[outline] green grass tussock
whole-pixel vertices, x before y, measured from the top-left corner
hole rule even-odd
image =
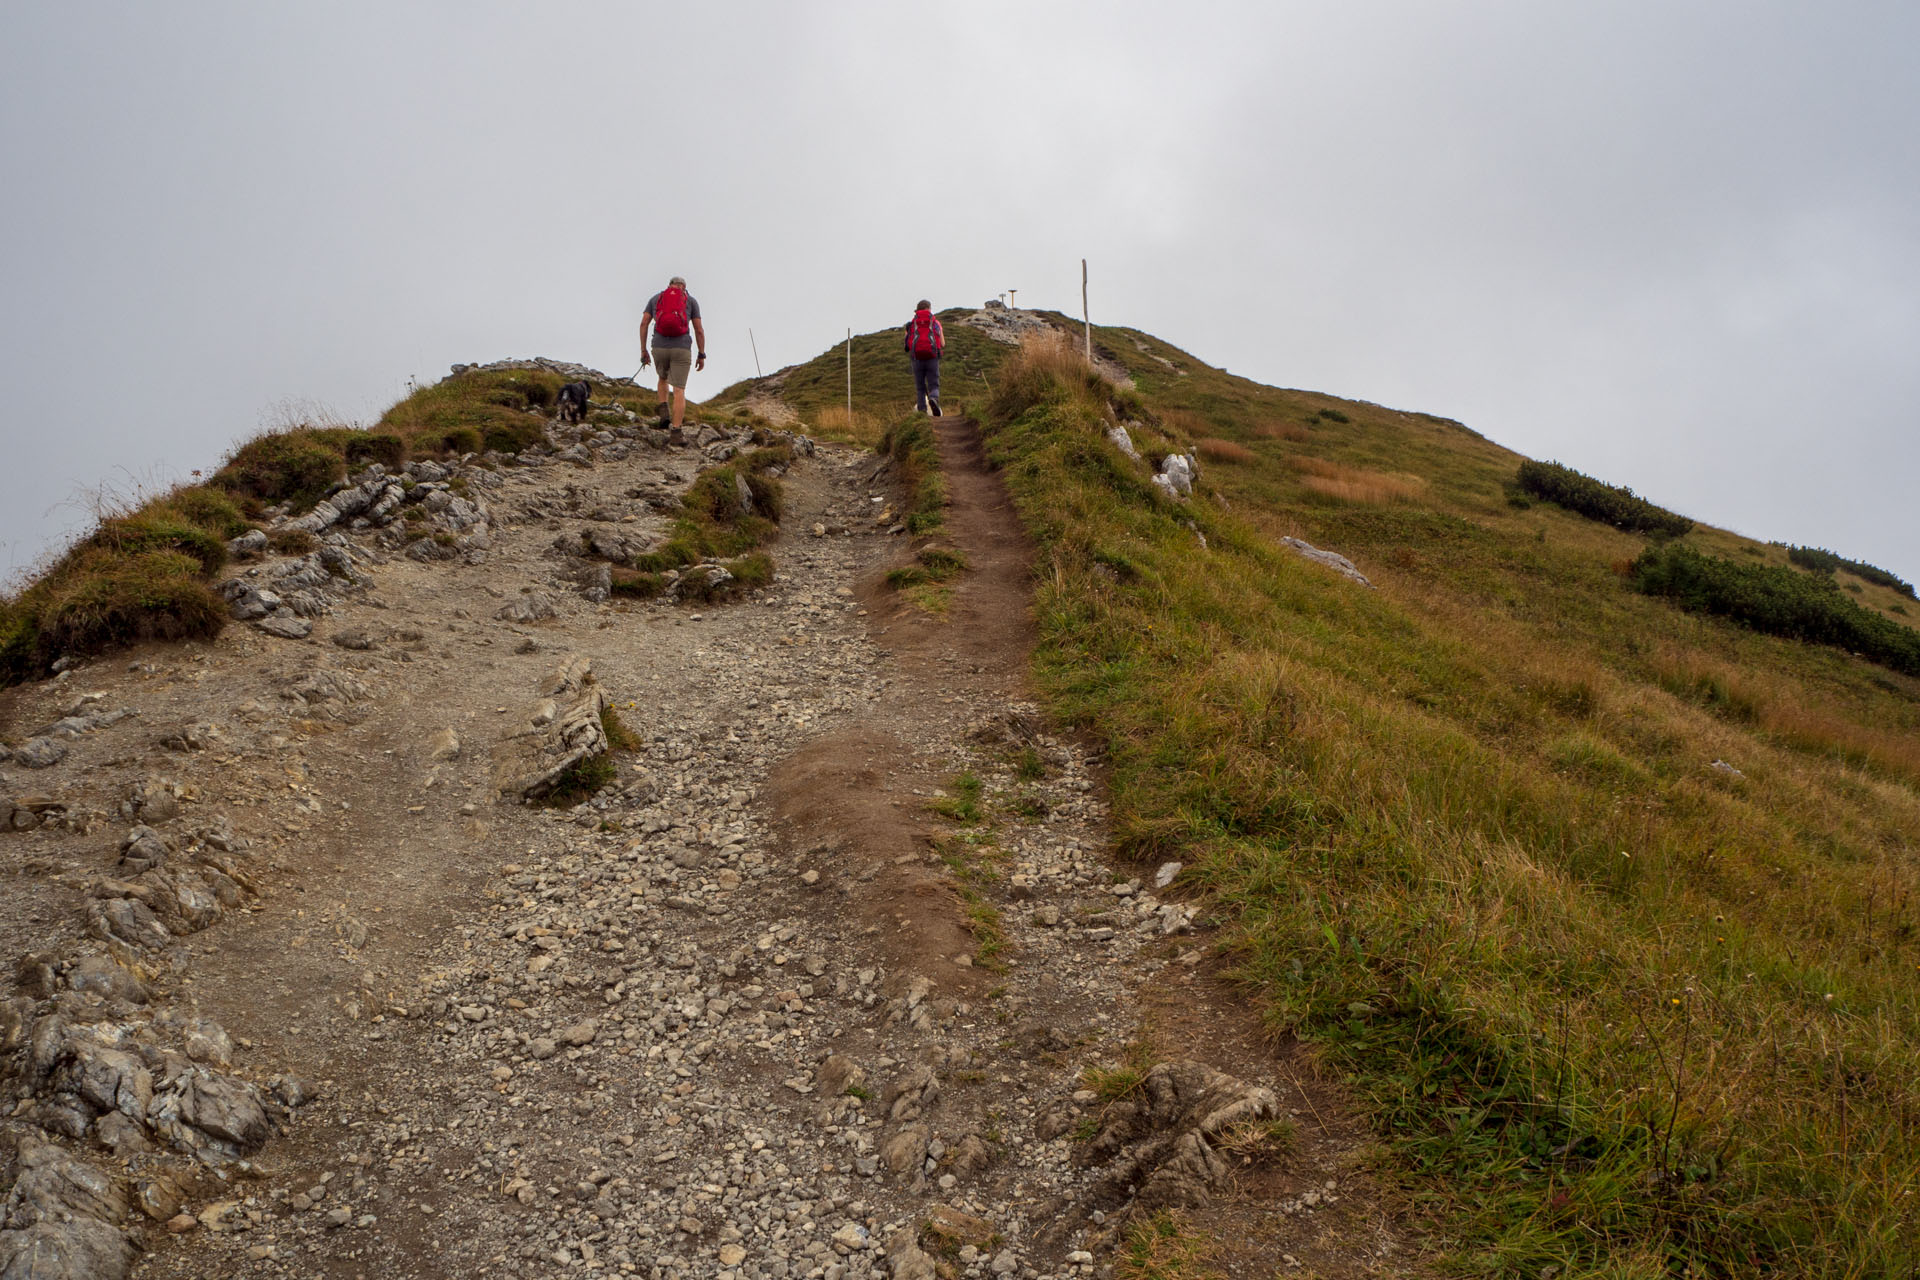
[[[967,569],[967,560],[958,550],[943,545],[928,545],[916,552],[913,564],[889,570],[886,580],[891,587],[899,589],[928,584],[945,584]]]
[[[617,776],[617,766],[611,758],[610,752],[584,758],[571,766],[557,778],[551,788],[532,802],[536,807],[551,809],[571,808],[589,798],[614,781]]]
[[[140,641],[210,638],[223,629],[227,608],[213,591],[209,580],[227,563],[226,540],[246,529],[238,507],[223,491],[205,486],[188,486],[171,491],[128,510],[104,515],[93,532],[72,546],[12,599],[0,601],[0,684],[11,685],[46,674],[61,655],[88,656]]]
[[[672,582],[679,600],[707,604],[768,585],[774,577],[773,560],[759,549],[777,536],[784,498],[778,475],[794,458],[789,445],[760,448],[701,473],[684,498],[672,532],[664,544],[611,570],[611,591],[618,596],[645,600],[662,595]],[[728,570],[732,580],[714,584],[698,573],[671,578],[672,572],[701,563],[717,563]],[[751,504],[741,501],[741,484],[745,485]]]
[[[570,808],[589,798],[617,780],[618,766],[613,757],[640,751],[644,745],[642,739],[628,727],[611,704],[603,703],[599,713],[599,720],[608,745],[606,751],[582,759],[561,774],[552,787],[533,801],[536,807],[552,809]]]
[[[1116,1280],[1224,1280],[1224,1273],[1212,1264],[1220,1252],[1219,1245],[1176,1210],[1163,1210],[1155,1213],[1136,1215],[1126,1223],[1112,1270]]]
[[[1520,463],[1515,483],[1523,491],[1570,510],[1624,530],[1671,537],[1682,536],[1692,530],[1694,522],[1640,498],[1627,488],[1607,484],[1559,464],[1528,460]]]
[[[917,414],[899,420],[889,427],[879,442],[878,451],[893,461],[902,484],[909,493],[905,521],[909,534],[917,536],[936,533],[944,522],[946,495],[932,419]]]
[[[1100,349],[1127,368],[1155,419],[1244,446],[1257,457],[1207,472],[1231,505],[1155,503],[1144,475],[1101,438],[1114,409],[1079,370],[996,399],[984,434],[1037,548],[1035,675],[1054,714],[1107,747],[1115,831],[1124,854],[1148,862],[1178,857],[1231,923],[1229,953],[1270,1016],[1350,1081],[1414,1203],[1447,1243],[1442,1266],[1471,1274],[1868,1276],[1907,1274],[1920,1259],[1920,869],[1920,683],[1799,641],[1712,625],[1637,592],[1613,570],[1644,548],[1633,534],[1546,506],[1518,509],[1505,499],[1517,459],[1454,422],[1236,380],[1147,335],[1102,329]],[[1350,470],[1421,477],[1418,490],[1388,506],[1325,502],[1290,459],[1299,451]],[[1363,590],[1278,548],[1284,532],[1357,557],[1380,590]]]
[[[405,442],[395,434],[347,427],[298,426],[287,431],[259,436],[241,445],[208,483],[253,504],[291,503],[296,511],[310,508],[324,496],[329,488],[352,470],[377,462],[395,468],[410,454]]]
[[[513,454],[543,439],[546,422],[554,410],[559,388],[567,379],[543,369],[471,370],[419,388],[389,409],[374,428],[375,432],[399,437],[411,456],[431,456],[492,450]],[[637,406],[641,397],[629,392]]]
[[[616,709],[610,703],[602,707],[599,718],[611,752],[629,754],[640,751],[644,745],[640,737],[631,730],[620,717]]]
[[[1849,600],[1828,577],[1811,577],[1780,566],[1742,563],[1704,555],[1689,547],[1676,544],[1649,548],[1631,563],[1634,587],[1648,594],[1670,598],[1684,609],[1731,618],[1761,632],[1849,650],[1908,675],[1920,676],[1920,633]]]

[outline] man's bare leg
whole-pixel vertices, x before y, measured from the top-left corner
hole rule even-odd
[[[673,392],[672,411],[672,427],[676,432],[681,429],[684,417],[686,392],[684,388],[675,388]]]

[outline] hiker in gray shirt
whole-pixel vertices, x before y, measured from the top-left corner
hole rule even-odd
[[[671,443],[682,444],[687,380],[691,371],[703,368],[707,357],[700,305],[688,294],[684,277],[673,276],[667,288],[652,296],[646,306],[639,329],[643,366],[651,362],[659,372],[658,398],[659,426],[671,428]],[[670,386],[672,390],[671,412],[669,416],[668,399]],[[654,331],[649,349],[649,330]],[[694,340],[699,340],[697,357]]]

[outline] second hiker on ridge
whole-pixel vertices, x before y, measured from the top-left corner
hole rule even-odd
[[[707,356],[700,307],[687,291],[685,277],[673,276],[666,288],[648,300],[639,329],[643,366],[653,363],[660,374],[657,395],[661,427],[671,427],[671,443],[681,445],[687,382],[691,370],[703,369]],[[670,416],[668,408],[669,387],[672,395]],[[648,344],[650,327],[653,331],[651,350]],[[697,337],[699,350],[696,358],[693,348]]]
[[[914,375],[917,412],[929,412],[936,417],[943,416],[939,402],[940,386],[940,361],[944,346],[944,336],[941,323],[931,310],[929,300],[919,300],[913,319],[905,326],[904,350],[910,355]]]

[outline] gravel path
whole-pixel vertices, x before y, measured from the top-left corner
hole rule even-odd
[[[176,1194],[123,1213],[142,1277],[866,1277],[1106,1275],[1124,1215],[1176,1206],[1227,1244],[1216,1264],[1232,1275],[1399,1273],[1406,1246],[1354,1164],[1359,1142],[1324,1086],[1301,1082],[1204,959],[1207,921],[1152,869],[1109,865],[1099,762],[1080,743],[1046,734],[1024,688],[1026,557],[1012,514],[965,423],[941,426],[953,503],[948,533],[973,564],[937,614],[901,601],[882,579],[906,555],[886,469],[872,456],[824,444],[789,470],[775,582],[722,607],[597,600],[581,534],[646,545],[699,467],[748,442],[708,430],[701,446],[659,450],[627,434],[555,443],[563,458],[476,479],[457,557],[387,555],[371,532],[352,538],[360,586],[332,592],[303,640],[236,626],[211,646],[157,647],[0,698],[9,742],[74,701],[140,713],[77,735],[64,762],[30,774],[0,763],[0,819],[30,783],[74,816],[4,837],[0,855],[19,892],[0,920],[49,965],[44,994],[15,999],[12,1138],[51,1141],[46,1108],[73,1096],[79,1056],[34,1075],[29,1050],[52,1016],[147,1058],[158,1088],[178,1073],[183,1020],[200,1019],[229,1043],[218,1070],[258,1088],[273,1136],[194,1155],[152,1125],[103,1151],[116,1111],[75,1103],[75,1131],[55,1144],[138,1188],[164,1174]],[[566,661],[581,659],[639,742],[610,786],[574,811],[499,803],[495,758]],[[131,874],[121,849],[136,818],[180,852],[224,822],[242,895],[213,925],[142,953],[87,923],[103,879]],[[80,959],[102,954],[148,984],[145,1000],[87,993],[72,979]],[[143,812],[124,798],[158,786],[178,802]]]

